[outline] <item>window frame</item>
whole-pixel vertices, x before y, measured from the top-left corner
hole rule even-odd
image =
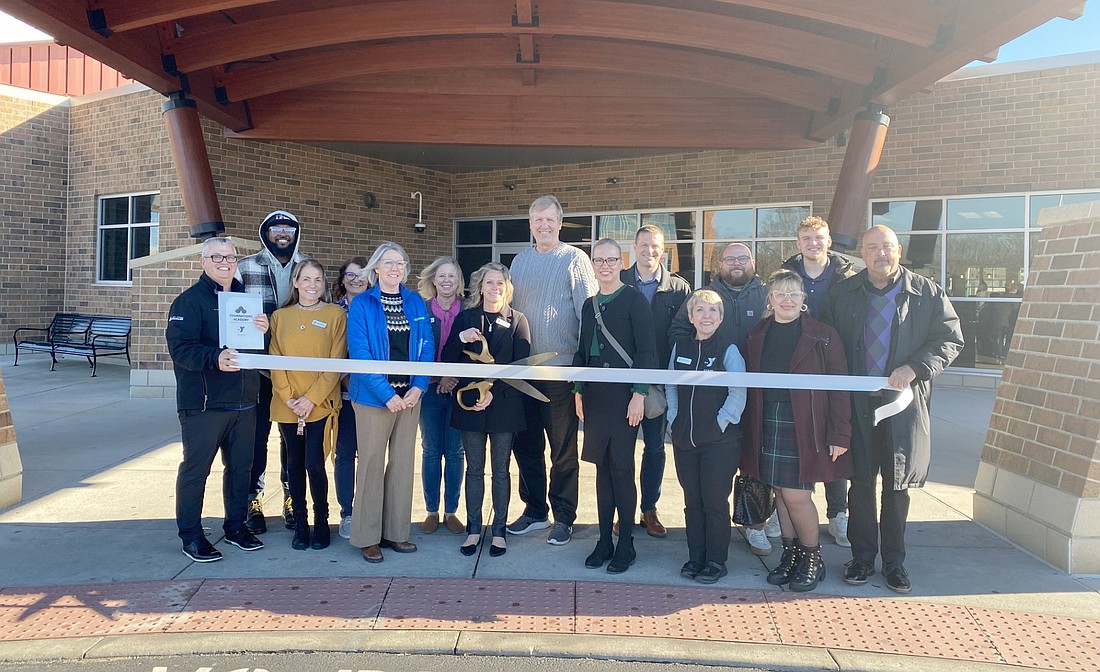
[[[132,286],[133,282],[132,270],[127,267],[125,280],[107,279],[102,278],[103,266],[103,231],[125,229],[127,233],[126,248],[127,264],[138,257],[132,257],[134,229],[150,229],[150,254],[155,254],[159,248],[159,197],[162,193],[156,189],[139,191],[97,195],[96,202],[95,255],[95,277],[94,284],[105,286]],[[106,200],[127,198],[127,222],[120,224],[103,224],[103,208]],[[151,195],[156,206],[152,208],[150,222],[134,222],[134,199]],[[156,244],[151,243],[155,238]]]

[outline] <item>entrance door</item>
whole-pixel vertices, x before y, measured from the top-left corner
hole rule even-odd
[[[506,243],[502,244],[498,243],[494,248],[494,260],[499,262],[509,267],[516,256],[521,252],[532,248],[531,243]]]

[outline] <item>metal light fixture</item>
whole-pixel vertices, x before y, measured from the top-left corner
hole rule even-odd
[[[418,212],[417,221],[414,226],[414,230],[419,233],[423,233],[426,229],[426,225],[423,221],[423,214],[422,193],[419,191],[413,191],[410,197],[416,199],[418,203]]]

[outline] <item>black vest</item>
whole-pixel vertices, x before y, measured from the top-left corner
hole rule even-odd
[[[725,433],[720,430],[717,419],[718,413],[729,393],[728,386],[691,386],[681,385],[677,387],[678,393],[678,408],[677,415],[671,427],[671,435],[674,446],[680,449],[698,448],[724,440],[736,439],[740,434],[740,428],[736,425],[727,426]],[[725,371],[724,357],[731,341],[716,336],[703,341],[687,338],[675,342],[675,356],[673,368],[679,371]]]

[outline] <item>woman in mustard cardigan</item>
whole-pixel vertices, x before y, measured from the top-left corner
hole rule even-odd
[[[291,546],[298,550],[327,548],[331,540],[328,522],[328,482],[324,458],[333,450],[337,420],[341,404],[339,373],[271,370],[273,393],[270,418],[277,423],[287,446],[287,465],[292,510],[295,514],[295,531]],[[326,286],[323,266],[315,260],[304,260],[295,267],[292,277],[292,290],[284,307],[274,312],[271,321],[270,355],[339,358],[346,358],[346,314],[342,307],[326,302]],[[311,536],[306,501],[306,485],[307,475],[314,506],[314,525]]]

